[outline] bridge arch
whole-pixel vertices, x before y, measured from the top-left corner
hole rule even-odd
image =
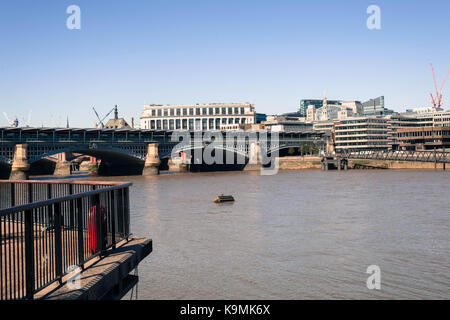
[[[51,150],[44,153],[29,156],[29,163],[32,169],[36,165],[34,164],[45,162],[47,157],[50,157],[65,152],[76,153],[88,156],[91,156],[101,160],[98,169],[98,174],[111,176],[118,175],[141,175],[144,167],[146,153],[142,154],[134,153],[130,150],[115,148],[88,148],[81,146],[69,147]]]
[[[191,160],[190,171],[198,172],[201,171],[221,171],[242,170],[248,162],[249,159],[247,154],[242,150],[225,146],[218,145],[213,148],[212,155],[213,157],[217,155],[214,153],[218,150],[222,151],[222,163],[206,164],[204,160],[204,153],[207,146],[204,145],[200,146],[190,146],[188,145],[183,147],[175,149],[175,153],[185,152],[186,153],[190,152]],[[167,152],[160,155],[160,159],[169,158],[173,154]],[[200,151],[201,159],[196,157]],[[232,156],[232,163],[227,162],[228,159],[229,161]]]
[[[66,152],[74,153],[78,153],[86,155],[95,157],[101,159],[109,159],[113,158],[118,157],[126,159],[140,163],[145,161],[146,151],[146,147],[142,148],[142,152],[133,152],[132,150],[128,150],[120,148],[105,147],[95,148],[87,148],[83,146],[68,146],[68,147],[46,150],[44,152],[28,151],[29,157],[28,163],[31,164],[42,159],[55,155]]]

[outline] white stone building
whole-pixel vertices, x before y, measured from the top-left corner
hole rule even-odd
[[[142,129],[163,130],[188,130],[193,131],[204,130],[234,130],[239,129],[242,124],[254,124],[256,116],[254,105],[249,103],[233,103],[229,104],[221,103],[213,103],[211,104],[181,105],[145,105],[141,114],[140,121]]]

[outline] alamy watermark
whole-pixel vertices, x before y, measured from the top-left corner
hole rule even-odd
[[[180,159],[183,163],[214,165],[230,165],[253,166],[259,168],[261,175],[273,175],[278,173],[278,161],[280,145],[279,136],[279,132],[255,131],[249,131],[237,130],[224,133],[220,131],[196,131],[192,134],[188,131],[173,131],[171,138],[171,142],[178,142],[172,150],[171,155],[171,159]]]
[[[367,279],[366,284],[367,288],[371,290],[375,289],[380,290],[381,288],[381,271],[379,266],[375,265],[369,265],[371,266],[367,267],[366,273],[371,274]]]
[[[73,265],[68,267],[66,271],[69,276],[67,280],[67,284],[68,288],[72,290],[76,290],[81,288],[81,273],[82,269],[75,265]]]
[[[77,5],[71,5],[67,7],[66,12],[66,13],[70,15],[67,19],[66,21],[66,25],[67,29],[72,30],[80,30],[81,28],[81,10],[79,6]]]
[[[379,6],[375,5],[371,5],[367,8],[366,13],[370,15],[367,19],[366,24],[366,25],[369,30],[380,30],[381,28],[381,10]]]

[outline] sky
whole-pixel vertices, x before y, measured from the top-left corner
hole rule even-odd
[[[415,107],[430,106],[430,92],[434,92],[430,61],[434,65],[439,85],[450,66],[450,0],[407,1],[403,0],[316,0],[312,1],[290,0],[219,0],[127,0],[0,0],[0,112],[27,121],[31,114],[31,126],[65,126],[67,117],[72,127],[92,127],[96,121],[92,106],[103,116],[117,104],[120,115],[130,122],[132,116],[137,123],[144,104],[177,104],[250,102],[255,104],[257,112],[276,114],[296,111],[302,98],[322,98],[325,90],[329,99],[355,100],[364,101],[384,94],[386,107],[399,111]],[[66,11],[70,5],[79,5],[81,12],[81,30],[69,30],[65,23],[70,16]],[[368,30],[366,22],[370,15],[366,11],[371,4],[379,6],[381,14],[381,30]],[[444,105],[450,106],[450,80],[443,89]],[[8,124],[0,113],[0,127]]]

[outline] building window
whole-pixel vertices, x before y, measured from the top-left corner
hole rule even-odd
[[[213,108],[209,108],[209,115],[213,115]]]
[[[194,115],[194,109],[193,108],[189,108],[189,115],[192,115],[190,116]]]
[[[236,107],[234,109],[234,114],[238,114],[239,113],[239,109],[240,108]]]
[[[208,119],[204,118],[202,120],[202,130],[206,131],[207,129],[207,120]]]
[[[214,118],[209,118],[209,128],[210,130],[214,129]]]
[[[232,110],[233,108],[232,107],[228,107],[228,115],[231,115],[232,114]]]
[[[243,114],[245,113],[245,108],[243,107],[240,108],[240,113]]]
[[[203,115],[207,115],[207,108],[202,108],[202,113]]]
[[[156,116],[156,110],[154,109],[153,108],[151,113],[153,117]]]
[[[176,119],[175,124],[176,122],[176,128],[177,130],[181,129],[181,123],[180,119]]]
[[[170,110],[170,116],[174,116],[174,110],[172,107]]]
[[[200,115],[200,110],[201,112],[200,108],[196,108],[196,115]]]
[[[187,119],[182,119],[182,128],[185,130],[187,130]]]
[[[220,113],[220,108],[216,107],[215,110],[215,115],[219,115]]]
[[[222,115],[226,115],[226,108],[224,107],[221,108]]]
[[[174,121],[175,120],[171,119],[169,121],[169,130],[174,130]],[[173,110],[172,108],[171,110]]]
[[[156,123],[156,128],[157,130],[161,130],[161,120],[157,120]]]
[[[168,122],[165,118],[163,121],[163,130],[167,130],[168,128]]]
[[[181,109],[177,108],[176,111],[176,115],[179,116],[181,115]]]
[[[166,116],[167,118],[168,114],[168,109],[164,109],[164,116]]]
[[[218,130],[220,129],[220,118],[216,118],[215,121],[215,129]]]
[[[150,123],[150,128],[154,130],[155,128],[155,120],[151,120]]]
[[[187,109],[185,108],[183,108],[183,116],[186,116],[187,114]]]
[[[195,119],[191,118],[189,120],[189,130],[194,130],[194,120]]]
[[[162,113],[162,110],[160,109],[157,110],[157,115],[160,117]]]

